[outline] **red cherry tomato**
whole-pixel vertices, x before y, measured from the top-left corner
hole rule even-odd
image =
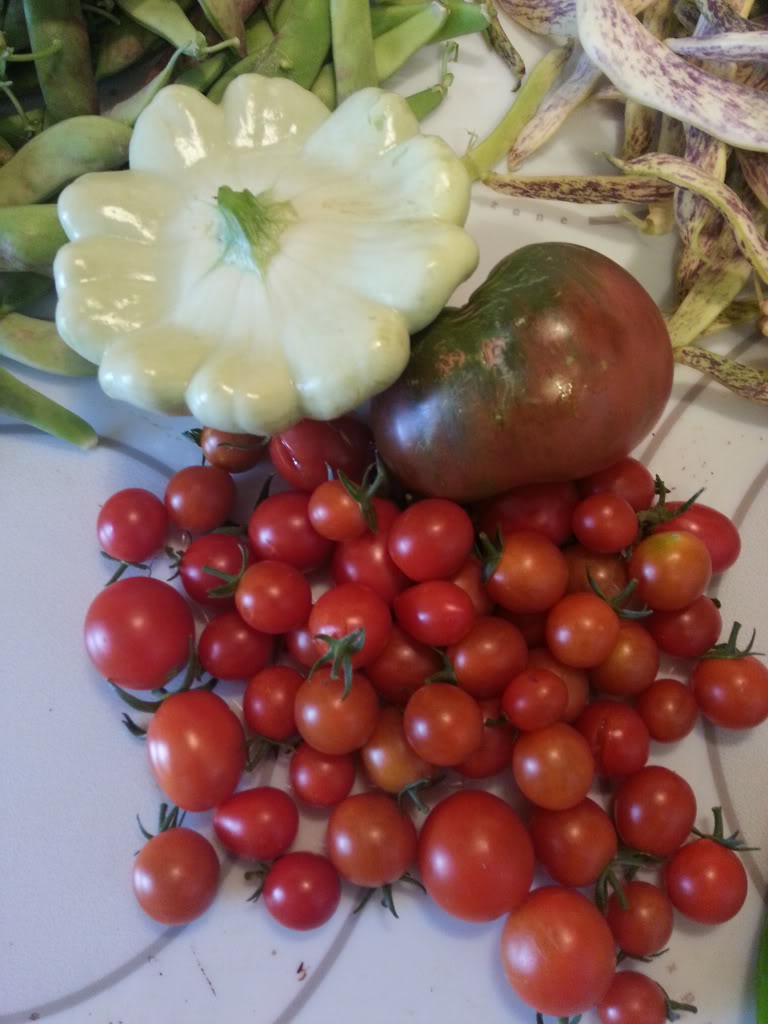
[[[553,542],[540,534],[530,531],[518,531],[505,535],[499,557],[487,581],[487,590],[492,599],[508,610],[517,613],[527,613],[543,611],[551,607],[565,591],[567,580],[567,566],[563,555]]]
[[[369,532],[354,540],[345,541],[338,544],[333,555],[331,566],[332,577],[336,583],[357,583],[370,587],[390,605],[398,593],[408,586],[408,579],[393,562],[388,551],[388,531],[401,510],[393,503],[384,499],[373,499],[377,520],[377,530],[374,534]]]
[[[616,832],[610,817],[600,806],[587,798],[570,808],[555,811],[534,807],[529,823],[530,833],[537,859],[555,881],[565,886],[582,887],[594,884],[605,868],[616,855],[618,843]]]
[[[354,539],[363,535],[369,529],[360,502],[356,500],[340,480],[325,480],[313,490],[309,501],[308,510],[309,519],[313,527],[320,536],[335,542]]]
[[[587,742],[572,726],[559,722],[546,727],[519,735],[514,746],[512,760],[512,772],[519,789],[534,805],[551,810],[562,810],[576,805],[585,798],[593,779],[595,768],[593,757]]]
[[[669,1019],[666,996],[660,986],[650,978],[635,971],[625,970],[616,973],[607,992],[596,1008],[600,1024],[664,1024]]]
[[[735,916],[743,905],[747,894],[747,874],[737,853],[712,839],[702,838],[686,844],[676,852],[664,867],[664,881],[670,900],[677,910],[691,920],[704,924],[720,924]]]
[[[366,425],[349,415],[335,420],[327,421],[303,420],[286,430],[272,436],[269,445],[269,456],[276,470],[289,485],[302,491],[311,491],[327,479],[328,466],[335,471],[341,470],[356,483],[360,481],[367,466],[372,460],[372,437]]]
[[[394,522],[389,532],[388,549],[391,558],[402,572],[410,579],[416,582],[449,578],[458,572],[469,556],[473,544],[474,534],[472,523],[468,515],[461,506],[451,501],[435,498],[416,502],[404,510]]]
[[[572,544],[565,547],[562,552],[566,560],[568,571],[568,579],[566,589],[567,593],[582,592],[593,592],[589,579],[592,579],[606,599],[611,600],[625,590],[628,580],[625,560],[616,554],[601,554],[589,551],[580,544]]]
[[[677,680],[669,678],[661,678],[656,680],[637,697],[635,704],[636,709],[645,723],[651,738],[661,742],[674,742],[689,734],[694,727],[698,714],[698,705],[690,687]]]
[[[555,482],[520,486],[490,501],[481,508],[478,524],[478,529],[489,537],[494,538],[499,529],[503,535],[517,531],[531,531],[541,534],[559,546],[569,537],[571,530],[571,517],[579,496],[573,482]]]
[[[430,778],[437,773],[435,767],[421,758],[410,745],[406,737],[403,720],[403,712],[398,707],[384,707],[380,712],[374,731],[360,751],[360,758],[367,777],[371,784],[387,793],[395,794],[419,780]]]
[[[477,779],[491,778],[509,767],[515,739],[515,731],[509,724],[500,719],[501,709],[499,699],[486,699],[478,702],[484,721],[482,743],[466,760],[454,766],[455,771],[466,778]]]
[[[310,669],[315,665],[321,654],[320,646],[310,632],[307,623],[297,628],[288,631],[285,635],[286,652],[301,666]]]
[[[259,503],[252,513],[248,523],[248,534],[256,557],[286,563],[303,572],[315,569],[323,565],[330,556],[332,546],[330,541],[315,531],[309,517],[309,495],[299,491],[287,491],[272,495]]]
[[[100,546],[105,553],[118,561],[141,563],[152,557],[163,545],[168,529],[168,515],[163,503],[150,491],[140,488],[128,488],[115,493],[101,507],[97,520],[97,535]]]
[[[291,564],[265,559],[250,566],[239,581],[235,594],[235,601],[238,612],[249,626],[264,633],[279,634],[298,628],[306,622],[312,606],[312,597],[310,585],[302,573]]]
[[[594,757],[596,771],[603,775],[629,775],[643,767],[648,759],[650,744],[650,736],[641,716],[631,707],[618,701],[596,700],[586,707],[574,724],[587,741]]]
[[[711,578],[711,559],[706,545],[694,534],[681,531],[653,534],[641,541],[633,551],[628,564],[629,577],[639,580],[636,590],[637,597],[655,611],[677,611],[690,605],[703,593]]]
[[[614,610],[603,600],[594,594],[582,593],[572,593],[561,598],[548,613],[546,629],[547,646],[554,657],[565,664],[579,668],[594,668],[609,657],[619,636],[620,622]]]
[[[544,647],[546,639],[546,620],[547,612],[521,613],[514,613],[502,608],[498,608],[496,614],[515,625],[522,634],[528,648]]]
[[[175,926],[186,924],[202,915],[212,903],[218,889],[220,870],[218,858],[210,842],[192,829],[179,827],[159,833],[151,838],[139,852],[134,862],[132,880],[134,893],[143,911],[160,924]]]
[[[753,655],[731,658],[710,658],[702,660],[696,665],[691,678],[693,694],[702,713],[711,721],[722,728],[737,729],[752,728],[768,719],[768,668]]]
[[[565,665],[559,661],[544,647],[537,647],[529,650],[528,669],[545,669],[552,672],[562,679],[568,691],[568,701],[565,711],[561,717],[564,722],[572,722],[581,712],[588,702],[589,696],[589,680],[586,672],[582,669]]]
[[[353,755],[349,754],[338,755],[324,754],[305,743],[300,743],[291,757],[289,768],[290,784],[296,796],[305,803],[313,807],[330,807],[338,803],[349,795],[355,780],[356,766]]]
[[[213,465],[229,473],[238,474],[252,469],[266,458],[267,452],[266,438],[245,433],[233,433],[220,431],[210,427],[203,427],[200,436],[200,447],[207,461]]]
[[[222,845],[239,857],[255,860],[272,860],[285,854],[295,838],[299,820],[298,811],[293,799],[281,790],[269,785],[238,791],[216,807],[213,818],[214,831]]]
[[[388,605],[376,592],[361,584],[349,583],[332,587],[319,597],[309,614],[308,627],[310,632],[316,639],[323,635],[338,641],[358,631],[362,637],[362,644],[349,655],[350,664],[355,668],[362,667],[375,660],[384,651],[391,634],[392,621]],[[328,651],[328,643],[324,640],[317,640],[322,655]]]
[[[309,930],[320,926],[328,921],[337,909],[341,892],[338,873],[328,859],[318,854],[306,852],[292,852],[282,857],[273,864],[265,878],[262,895],[267,910],[276,921],[285,927],[296,930]]]
[[[547,669],[528,668],[522,671],[510,681],[503,692],[501,704],[502,710],[513,727],[526,731],[540,729],[562,719],[568,704],[568,691],[566,685],[559,676]]]
[[[191,599],[205,605],[220,607],[233,604],[236,585],[235,581],[248,565],[252,563],[253,557],[247,541],[234,535],[222,533],[213,533],[196,538],[182,554],[179,564],[179,574],[185,591]],[[231,582],[206,570],[211,570],[233,578]]]
[[[617,943],[622,952],[633,957],[643,957],[652,956],[666,947],[672,934],[674,921],[673,906],[667,894],[657,886],[641,880],[631,880],[623,883],[622,888],[624,905],[616,892],[610,896],[606,911],[606,919]]]
[[[619,496],[628,501],[635,511],[641,511],[650,507],[655,497],[655,484],[653,475],[636,459],[627,456],[606,468],[578,481],[578,488],[581,495],[585,496],[608,492]]]
[[[272,636],[254,630],[246,624],[236,610],[222,612],[208,622],[200,635],[197,652],[202,668],[215,678],[225,681],[245,680],[268,664],[275,644]]]
[[[682,845],[691,832],[696,817],[696,800],[690,785],[680,775],[662,766],[647,765],[625,779],[619,786],[615,794],[613,813],[618,833],[625,844],[638,850],[660,857],[668,857]]]
[[[524,669],[528,658],[528,649],[522,634],[513,624],[501,618],[490,616],[476,618],[468,632],[459,643],[448,648],[447,655],[451,663],[459,685],[477,699],[498,696],[510,680]]]
[[[249,680],[243,695],[243,713],[245,722],[249,730],[268,739],[278,742],[288,740],[296,731],[294,709],[295,697],[305,678],[298,672],[285,665],[271,665],[255,672]]]
[[[421,643],[431,646],[448,646],[458,643],[466,636],[475,618],[474,608],[467,593],[451,582],[435,580],[416,584],[401,592],[394,600],[394,611],[397,622],[404,630]]]
[[[478,616],[490,615],[494,607],[494,603],[488,595],[483,578],[483,566],[477,558],[471,555],[451,578],[451,581],[465,591],[470,598]]]
[[[216,466],[189,466],[177,472],[170,480],[165,491],[164,502],[169,518],[178,528],[194,533],[207,533],[220,526],[232,516],[236,497],[236,487],[229,474]]]
[[[405,704],[413,693],[423,685],[428,677],[439,671],[443,667],[440,657],[434,649],[418,642],[396,624],[393,624],[387,644],[377,659],[366,666],[366,673],[381,697],[388,701],[399,704]]]
[[[307,743],[326,754],[347,754],[362,747],[371,735],[376,724],[379,709],[375,691],[367,678],[360,672],[353,672],[349,692],[345,694],[345,683],[343,678],[334,679],[331,674],[332,669],[323,667],[302,683],[295,697],[295,711],[297,730]]]
[[[409,744],[418,755],[430,764],[444,766],[459,764],[480,747],[483,739],[483,717],[477,702],[467,693],[454,685],[443,683],[432,683],[418,689],[410,698],[404,712],[404,730]]]
[[[591,682],[601,692],[621,697],[635,695],[650,686],[657,674],[659,663],[659,651],[654,639],[644,626],[631,620],[621,620],[617,638],[607,658],[591,670],[590,675]]]
[[[713,574],[720,573],[734,564],[740,554],[741,544],[739,533],[732,521],[720,512],[706,505],[695,503],[689,509],[670,520],[655,527],[653,533],[683,531],[694,534],[704,543],[710,554]],[[681,506],[682,502],[667,502],[667,508],[675,510]]]
[[[680,610],[667,612],[657,611],[643,621],[645,627],[662,651],[675,657],[690,658],[698,658],[716,644],[719,638],[722,626],[722,620],[718,608],[709,597],[702,595],[690,605]]]
[[[326,833],[326,847],[329,858],[341,876],[356,885],[373,888],[388,885],[396,881],[408,870],[416,856],[417,834],[411,819],[400,810],[396,801],[383,794],[365,793],[347,797],[334,807],[329,818]]]
[[[628,547],[634,540],[638,531],[638,524],[635,511],[630,503],[620,496],[608,492],[589,496],[581,500],[573,511],[572,522],[573,532],[579,542],[588,550],[603,554],[617,553]]]

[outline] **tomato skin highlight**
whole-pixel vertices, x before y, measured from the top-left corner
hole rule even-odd
[[[335,806],[328,821],[326,832],[326,847],[329,858],[341,876],[354,884],[370,888],[376,888],[396,882],[407,870],[416,857],[417,837],[416,830],[410,818],[399,809],[395,800],[384,794],[364,793],[348,797]]]
[[[358,538],[338,543],[331,559],[331,573],[335,583],[357,583],[370,587],[390,605],[396,596],[409,585],[408,579],[393,562],[388,551],[388,535],[390,527],[400,513],[400,509],[392,502],[385,499],[374,498],[373,503],[377,519],[377,531],[373,533],[367,532]]]
[[[515,907],[525,898],[533,879],[534,865],[533,849],[526,829],[511,807],[495,795],[478,790],[467,790],[455,793],[443,800],[432,809],[421,828],[418,845],[418,862],[420,875],[430,897],[446,912],[464,921],[477,922],[494,920]]]
[[[96,669],[115,684],[137,690],[148,690],[163,686],[188,662],[194,637],[194,622],[191,611],[181,595],[167,583],[148,577],[134,577],[118,580],[102,590],[91,603],[85,616],[84,633],[86,650]]]
[[[360,758],[366,775],[371,784],[387,793],[396,795],[405,787],[420,779],[430,778],[436,774],[436,769],[416,753],[406,739],[401,708],[385,707],[380,711],[376,727],[360,752]]]
[[[267,451],[266,439],[256,435],[220,431],[210,427],[203,427],[200,436],[200,447],[206,460],[213,465],[231,474],[243,473],[253,468],[265,459]]]
[[[611,819],[601,807],[588,797],[567,810],[553,811],[534,807],[528,825],[537,859],[555,881],[562,885],[577,888],[594,884],[603,870],[617,853],[618,839]]]
[[[529,731],[542,728],[562,719],[568,704],[568,690],[561,678],[549,669],[525,669],[510,680],[502,695],[501,706],[511,725],[520,730]]]
[[[638,525],[635,511],[629,502],[616,494],[605,493],[592,495],[582,499],[574,510],[572,522],[573,531],[578,541],[589,550],[604,554],[614,554],[620,552],[632,543],[638,533]]]
[[[655,494],[655,484],[653,474],[636,459],[626,456],[609,466],[578,481],[578,489],[582,497],[605,492],[617,495],[628,501],[635,511],[642,511],[650,507],[653,502]]]
[[[254,860],[272,860],[285,854],[296,836],[299,820],[298,811],[293,799],[281,790],[269,785],[238,791],[217,806],[213,818],[213,825],[216,836],[227,849],[239,857]]]
[[[536,669],[541,668],[552,672],[563,681],[568,691],[568,701],[562,720],[569,723],[576,719],[587,703],[589,698],[589,680],[585,670],[564,664],[552,655],[546,647],[535,647],[529,650],[528,663],[528,669]]]
[[[430,647],[417,641],[395,623],[392,627],[387,645],[377,659],[366,665],[366,673],[381,697],[394,703],[405,705],[412,694],[424,684],[427,677],[439,671],[443,667],[439,654]]]
[[[768,719],[768,668],[754,656],[749,655],[737,658],[710,658],[702,660],[696,666],[690,679],[694,696],[703,715],[716,725],[730,729],[747,729],[755,727]]]
[[[738,853],[709,838],[701,838],[682,846],[664,866],[664,882],[670,899],[677,910],[689,919],[702,924],[719,924],[729,920],[736,915],[745,902],[748,886],[747,875]]]
[[[549,611],[546,626],[546,636],[547,646],[554,657],[569,666],[579,668],[594,668],[609,657],[619,636],[620,622],[614,610],[604,601],[595,595],[586,593],[571,593],[561,598]]]
[[[546,537],[532,531],[515,531],[504,536],[499,558],[486,582],[486,589],[491,598],[508,611],[525,614],[544,611],[550,608],[565,591],[568,573],[564,556],[556,545]]]
[[[580,892],[558,886],[545,886],[534,890],[522,904],[510,914],[504,925],[501,941],[502,964],[508,981],[519,997],[538,1012],[556,1017],[567,1017],[589,1010],[602,999],[609,988],[615,967],[615,946],[609,927],[595,906]]]
[[[351,416],[344,416],[330,421],[302,420],[290,428],[271,437],[268,450],[270,458],[276,470],[289,485],[299,490],[310,492],[327,480],[327,468],[329,464],[334,471],[341,470],[355,482],[359,484],[366,467],[372,459],[372,440],[369,428],[359,420]]]
[[[652,684],[658,670],[660,657],[657,645],[651,634],[638,622],[621,620],[617,638],[607,657],[590,670],[590,679],[594,686],[603,693],[623,697],[632,696],[642,691]]]
[[[132,880],[134,893],[142,909],[157,922],[171,926],[183,925],[202,915],[212,903],[218,888],[220,872],[219,860],[211,843],[200,834],[189,828],[179,827],[159,833],[151,838],[138,853],[134,862]]]
[[[693,534],[680,531],[674,532],[653,533],[636,546],[629,560],[628,571],[630,578],[637,579],[636,597],[655,611],[678,611],[692,604],[704,591],[710,580],[712,572],[709,551],[703,542]]]
[[[692,789],[685,779],[669,769],[656,765],[647,765],[621,782],[615,794],[613,813],[618,833],[626,845],[658,857],[670,857],[687,839],[695,822],[696,812],[696,800]]]
[[[279,858],[271,867],[265,879],[262,896],[266,907],[273,918],[286,928],[303,931],[319,927],[330,919],[337,909],[341,893],[340,880],[337,872],[329,860],[319,854],[297,851]]]
[[[475,618],[474,607],[466,591],[448,581],[435,580],[415,584],[398,594],[394,601],[395,618],[400,627],[421,643],[431,646],[448,646],[458,643],[466,636]]]
[[[111,495],[100,509],[97,519],[97,534],[99,545],[106,554],[119,561],[140,563],[146,561],[162,547],[169,526],[168,515],[164,505],[152,492],[142,488],[126,488]]]
[[[242,727],[237,717],[220,697],[206,690],[197,689],[171,695],[165,699],[150,721],[146,734],[147,750],[152,771],[160,787],[170,800],[184,810],[203,811],[214,807],[233,793],[245,766],[245,747]]]

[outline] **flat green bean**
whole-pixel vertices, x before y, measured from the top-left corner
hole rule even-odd
[[[445,44],[441,66],[440,80],[432,86],[406,97],[409,106],[418,120],[422,120],[440,106],[454,80],[454,76],[448,69],[448,62],[457,60],[458,54],[458,44],[454,41],[450,41]]]
[[[370,9],[368,0],[330,0],[331,37],[337,101],[342,102],[345,98],[361,88],[375,86],[378,82],[376,71]]]
[[[40,133],[44,126],[44,111],[40,109],[26,111],[24,116],[17,114],[9,115],[0,119],[0,134],[15,150],[21,148],[33,136]]]
[[[0,412],[26,423],[83,449],[90,449],[98,444],[98,436],[92,427],[86,421],[20,380],[8,371],[0,367]]]
[[[24,0],[24,8],[32,51],[44,52],[57,42],[61,45],[58,51],[35,61],[35,67],[46,110],[46,121],[52,124],[74,116],[98,113],[98,102],[95,80],[92,69],[89,36],[82,14],[80,0]]]
[[[448,19],[430,42],[445,41],[466,34],[473,34],[489,29],[492,20],[489,16],[486,5],[466,0],[440,0],[449,10]],[[416,15],[421,13],[431,5],[428,0],[421,2],[398,4],[376,5],[371,8],[371,18],[374,38],[410,20]]]
[[[12,312],[3,315],[0,310],[0,354],[32,368],[63,376],[79,377],[96,375],[97,367],[80,356],[62,340],[53,322]]]
[[[122,11],[141,25],[160,36],[176,48],[189,55],[197,57],[205,48],[207,43],[203,34],[197,30],[178,3],[173,0],[116,0],[116,4]]]
[[[245,32],[243,15],[238,0],[198,0],[207,20],[223,40],[236,39],[237,44],[234,50],[242,56],[245,56]]]
[[[269,76],[276,76],[279,72],[279,56],[273,31],[266,19],[262,17],[255,17],[246,29],[246,39],[247,55],[224,72],[214,83],[206,95],[214,102],[219,102],[230,82],[240,75],[246,73],[257,73]]]
[[[27,271],[51,277],[53,260],[58,249],[68,240],[60,224],[55,204],[41,204],[0,207],[0,271]]]
[[[231,52],[222,51],[197,63],[193,63],[182,72],[175,80],[178,84],[182,84],[206,94],[233,63]]]
[[[92,115],[84,115],[53,125],[31,140],[4,166],[0,168],[0,206],[15,206],[39,202],[55,194],[65,185],[83,173],[121,168],[127,161],[131,128],[109,118]]]
[[[280,65],[283,76],[289,78],[305,88],[310,88],[328,55],[331,45],[330,0],[282,0],[275,19],[277,30],[276,38],[280,57]]]

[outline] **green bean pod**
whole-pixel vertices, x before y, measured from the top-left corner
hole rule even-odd
[[[51,278],[31,272],[5,272],[0,274],[0,317],[38,300],[52,291]]]
[[[340,102],[357,90],[378,84],[374,55],[370,8],[367,0],[330,0],[331,35],[337,99]]]
[[[96,375],[97,367],[80,356],[63,341],[56,330],[55,323],[13,312],[0,316],[0,354],[32,368],[64,376],[79,377]]]
[[[432,86],[406,97],[406,101],[416,118],[421,121],[440,106],[454,80],[454,76],[448,69],[449,62],[456,60],[458,55],[458,44],[454,41],[450,41],[444,44],[441,65],[441,72],[439,81]]]
[[[28,142],[31,137],[38,134],[43,130],[45,113],[43,109],[27,110],[24,117],[17,113],[0,118],[0,134],[15,150],[20,148]]]
[[[89,37],[79,0],[24,0],[24,8],[32,51],[44,52],[56,43],[60,44],[58,51],[35,61],[35,67],[46,110],[47,123],[52,124],[75,116],[98,113],[98,102],[95,80],[92,68]]]
[[[68,240],[59,222],[55,204],[37,204],[29,205],[0,207],[0,271],[26,271],[51,277],[53,260],[57,251]]]
[[[207,44],[204,35],[196,29],[180,5],[173,0],[116,0],[117,5],[122,11],[141,25],[164,39],[176,48],[192,56],[198,56],[205,48]]]
[[[176,79],[176,83],[185,85],[202,93],[207,93],[221,76],[232,66],[233,62],[231,52],[221,51],[197,63],[193,63],[184,70]]]
[[[83,419],[15,377],[8,371],[0,366],[0,412],[26,423],[83,449],[90,449],[98,444],[98,436],[92,427]]]
[[[218,103],[230,82],[240,75],[247,73],[258,73],[270,77],[280,74],[279,59],[274,32],[265,18],[255,18],[246,30],[246,39],[247,55],[226,70],[222,75],[218,76],[208,91],[208,98]]]
[[[92,171],[114,170],[121,167],[127,162],[131,128],[107,117],[84,115],[52,126],[30,141],[0,171],[0,206],[16,206],[38,202],[56,194],[61,188],[82,174]]]
[[[140,114],[163,87],[170,83],[177,63],[182,54],[182,50],[176,50],[162,70],[143,87],[131,96],[115,105],[105,115],[130,127],[134,126]]]
[[[198,0],[208,22],[216,31],[222,40],[237,39],[237,46],[234,50],[241,56],[245,56],[245,30],[243,17],[238,0]]]
[[[159,49],[163,44],[163,40],[152,31],[125,17],[119,25],[108,24],[101,34],[96,52],[95,78],[99,81],[123,71],[132,66],[142,58]],[[179,0],[179,5],[183,8],[191,6],[192,0]]]
[[[8,0],[5,10],[2,23],[2,31],[8,46],[16,51],[26,51],[30,49],[30,40],[25,17],[23,0]]]

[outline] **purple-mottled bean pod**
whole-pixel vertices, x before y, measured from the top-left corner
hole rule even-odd
[[[42,54],[34,63],[46,110],[46,122],[52,124],[78,115],[97,114],[98,101],[91,57],[89,36],[82,12],[80,0],[24,0],[24,9],[32,50]],[[59,47],[56,52],[45,55],[58,41]]]
[[[659,116],[657,111],[628,98],[625,105],[624,116],[624,135],[622,158],[626,160],[642,155],[651,149],[658,130]],[[657,38],[663,38],[669,32],[674,21],[673,0],[656,0],[642,13],[641,20],[646,29]]]
[[[719,32],[734,31],[748,31],[757,30],[758,26],[742,15],[729,0],[694,0],[700,13],[714,30]]]
[[[702,334],[709,335],[737,327],[758,323],[764,315],[760,305],[756,300],[745,299],[732,302],[710,325]]]
[[[768,154],[752,153],[745,151],[738,151],[737,156],[741,170],[748,185],[752,192],[762,205],[768,209]]]
[[[490,23],[483,33],[491,49],[502,58],[512,72],[515,90],[519,87],[526,70],[524,60],[509,38],[499,19],[494,0],[486,0],[486,7],[490,14]]]
[[[511,19],[530,31],[547,36],[553,35],[574,38],[578,37],[578,24],[575,0],[497,0],[499,8]],[[654,0],[627,0],[626,8],[634,14],[639,13]]]
[[[765,62],[768,58],[768,31],[734,31],[716,34],[703,38],[691,37],[669,38],[665,41],[667,46],[677,54],[693,59],[726,62]]]
[[[712,351],[694,346],[687,346],[677,350],[675,357],[678,362],[698,370],[708,375],[731,391],[748,400],[764,404],[768,404],[768,371],[729,359]]]
[[[672,186],[663,182],[655,182],[646,178],[616,175],[596,176],[523,176],[489,173],[481,180],[496,192],[515,197],[522,198],[556,200],[581,204],[624,203],[649,203],[672,196]]]

